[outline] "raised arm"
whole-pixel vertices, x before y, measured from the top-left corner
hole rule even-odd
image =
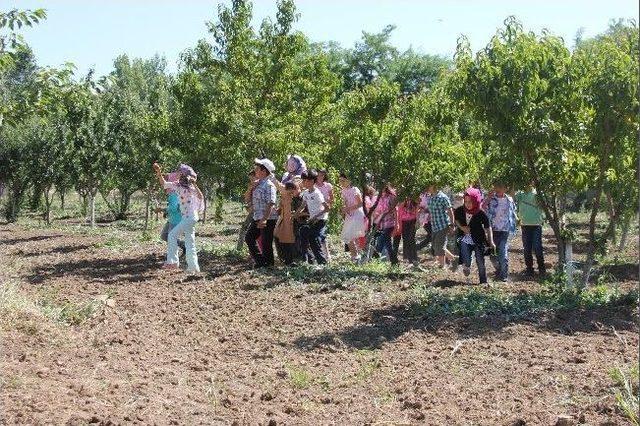
[[[158,181],[163,188],[164,188],[165,182],[165,180],[162,173],[161,167],[158,163],[154,162],[152,166],[158,180]]]

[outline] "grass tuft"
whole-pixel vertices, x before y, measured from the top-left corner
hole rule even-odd
[[[636,365],[628,369],[623,370],[619,367],[614,368],[609,372],[610,376],[614,382],[616,388],[615,393],[616,404],[618,408],[629,420],[635,426],[640,426],[639,412],[640,408],[639,367]]]

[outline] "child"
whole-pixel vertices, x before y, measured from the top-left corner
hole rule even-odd
[[[422,226],[426,233],[424,239],[416,245],[417,250],[421,250],[426,247],[431,243],[432,235],[432,229],[430,221],[430,217],[428,208],[428,204],[431,197],[428,187],[420,196],[420,200],[418,208],[418,217]]]
[[[450,231],[453,231],[454,225],[453,209],[448,196],[435,185],[430,185],[429,191],[432,195],[429,201],[428,207],[432,226],[432,247],[440,267],[443,268],[446,266],[446,260],[452,261],[456,258],[447,248],[447,237]]]
[[[392,235],[396,226],[396,208],[397,200],[395,191],[391,185],[387,184],[379,198],[375,211],[373,213],[373,221],[377,226],[381,233],[378,239],[376,249],[379,254],[386,252],[392,265],[398,265],[397,253],[393,250]]]
[[[535,252],[539,274],[543,277],[546,273],[544,258],[542,240],[542,226],[544,222],[544,211],[540,206],[537,194],[532,183],[525,190],[517,193],[515,197],[522,234],[523,249],[526,268],[525,274],[532,277],[535,273],[533,265],[533,253]]]
[[[161,232],[160,236],[163,241],[168,242],[168,233],[180,222],[182,218],[180,210],[180,202],[177,193],[173,190],[165,189],[167,196],[167,205],[166,209],[156,209],[157,213],[164,211],[167,220]],[[174,172],[165,175],[165,181],[173,182],[178,180],[178,174]],[[183,240],[178,240],[177,244],[181,250],[180,258],[186,254],[186,248]]]
[[[495,251],[495,245],[493,241],[493,235],[488,217],[485,212],[481,209],[482,195],[479,190],[471,187],[465,192],[463,206],[458,207],[454,212],[456,225],[462,234],[460,241],[460,256],[463,266],[463,272],[465,276],[470,276],[471,254],[475,252],[476,263],[478,270],[480,284],[487,283],[485,263],[485,252],[488,247]]]
[[[344,204],[342,208],[342,213],[344,217],[344,222],[341,235],[342,241],[347,244],[350,252],[352,261],[357,263],[361,260],[358,248],[357,240],[365,236],[366,225],[364,212],[362,195],[359,189],[352,185],[351,181],[346,174],[341,173],[339,179],[339,183],[342,189],[341,193]]]
[[[487,214],[491,223],[492,230],[496,248],[496,255],[492,258],[496,272],[496,277],[499,281],[508,282],[508,268],[509,264],[508,257],[508,245],[510,237],[515,234],[517,219],[515,205],[512,198],[506,194],[506,187],[502,182],[498,181],[494,184],[494,191],[487,200]]]
[[[300,156],[296,155],[289,155],[285,164],[286,171],[282,179],[282,183],[283,185],[289,182],[293,182],[295,179],[299,179],[302,173],[307,170],[306,164],[304,160]]]
[[[452,262],[451,269],[454,272],[456,272],[459,266],[463,265],[463,259],[460,252],[461,248],[460,241],[464,234],[458,227],[456,227],[455,240],[455,244],[457,252],[458,258],[458,262]],[[452,207],[454,211],[454,219],[455,217],[455,211],[460,208],[464,206],[464,193],[460,192],[455,194],[452,204]]]
[[[273,234],[277,219],[277,213],[275,208],[276,200],[276,188],[269,177],[274,173],[275,167],[271,161],[266,159],[254,159],[254,165],[255,175],[258,181],[251,194],[252,216],[253,221],[251,223],[245,237],[245,241],[247,245],[251,256],[254,261],[254,267],[259,268],[274,267],[273,240]],[[258,246],[257,238],[261,238],[261,246]]]
[[[296,182],[290,181],[279,188],[281,196],[280,200],[279,217],[274,230],[274,236],[277,250],[281,259],[285,265],[291,265],[294,261],[296,250],[296,236],[294,224],[294,216],[292,212],[293,199],[299,195],[300,191],[298,184]]]
[[[308,209],[309,219],[306,224],[302,225],[300,230],[302,251],[305,255],[309,263],[313,263],[311,257],[306,254],[310,246],[316,261],[319,265],[327,264],[327,259],[325,253],[323,253],[322,244],[323,238],[326,233],[326,227],[328,216],[329,207],[322,194],[319,189],[315,186],[317,179],[317,172],[312,169],[302,173],[302,185],[305,190],[302,195],[303,203],[296,213],[299,215],[306,207]]]
[[[418,206],[416,202],[409,197],[406,197],[404,201],[397,207],[398,222],[400,230],[400,236],[394,238],[394,249],[397,253],[399,247],[400,239],[402,239],[403,245],[403,258],[413,265],[415,268],[419,268],[419,264],[416,247],[416,222]]]
[[[332,208],[334,200],[334,195],[333,186],[328,180],[328,174],[325,169],[321,169],[317,171],[318,175],[316,186],[322,194],[330,209]],[[326,238],[326,234],[322,240],[323,249],[327,257],[327,261],[331,261],[331,256]]]
[[[180,165],[177,171],[179,179],[178,182],[165,181],[159,165],[154,163],[153,168],[161,185],[166,189],[170,189],[176,192],[179,197],[180,202],[181,220],[168,234],[168,246],[167,259],[163,267],[166,269],[178,269],[179,265],[178,248],[178,236],[184,234],[186,250],[187,272],[200,272],[195,243],[195,225],[199,218],[199,213],[203,208],[203,197],[202,193],[195,183],[197,179],[197,175],[190,166],[183,164]]]

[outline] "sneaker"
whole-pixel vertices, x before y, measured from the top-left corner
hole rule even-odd
[[[177,270],[179,267],[180,266],[176,263],[164,263],[162,267],[162,269],[173,270]]]
[[[465,277],[468,277],[469,276],[471,271],[470,268],[465,266],[464,268],[463,266],[463,273]]]
[[[528,277],[533,277],[535,274],[535,272],[532,267],[531,269],[527,269],[524,271],[524,275]]]

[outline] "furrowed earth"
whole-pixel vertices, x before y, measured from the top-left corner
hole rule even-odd
[[[198,228],[202,274],[195,276],[160,269],[166,246],[155,236],[162,222],[154,222],[150,241],[138,231],[106,222],[94,230],[69,218],[50,228],[28,222],[0,225],[0,279],[2,283],[0,423],[7,424],[243,424],[280,425],[354,424],[513,425],[595,424],[622,425],[628,422],[616,405],[611,368],[638,364],[638,321],[636,301],[572,309],[542,309],[518,315],[494,314],[471,316],[420,310],[420,294],[425,291],[447,300],[473,292],[477,304],[490,303],[496,294],[514,298],[543,291],[543,284],[520,275],[524,267],[519,237],[514,238],[510,255],[513,281],[483,287],[471,285],[478,280],[474,269],[470,277],[434,269],[431,255],[420,253],[426,272],[390,271],[385,265],[357,268],[347,266],[346,255],[334,246],[334,266],[320,271],[301,267],[263,272],[252,270],[246,255],[225,249],[233,245],[237,220]],[[629,262],[608,268],[609,280],[623,293],[637,286],[637,238],[626,253]],[[544,235],[550,269],[556,259],[550,235]]]

